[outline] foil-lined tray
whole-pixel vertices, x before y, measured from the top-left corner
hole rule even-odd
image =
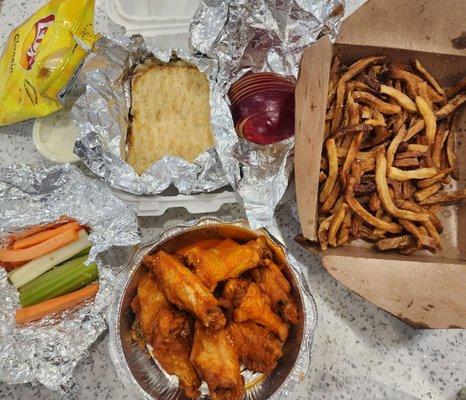
[[[317,313],[315,304],[299,264],[287,250],[264,230],[250,230],[246,221],[227,222],[214,218],[203,218],[193,222],[168,228],[158,236],[142,245],[141,249],[135,254],[127,270],[121,273],[115,284],[115,294],[108,315],[109,333],[110,331],[109,348],[111,357],[119,378],[136,399],[177,400],[187,399],[179,388],[177,378],[169,375],[149,356],[149,351],[142,349],[131,337],[131,329],[134,317],[130,307],[131,301],[136,293],[138,281],[145,271],[142,260],[145,255],[161,248],[171,252],[181,244],[188,244],[196,240],[212,237],[230,237],[245,240],[254,238],[258,235],[265,235],[275,255],[284,261],[287,266],[284,272],[292,287],[292,294],[300,311],[300,319],[298,324],[290,329],[290,333],[283,349],[284,354],[275,370],[267,378],[246,370],[242,371],[247,388],[245,400],[285,400],[297,385],[301,382],[309,367],[311,360],[311,346],[317,318]],[[207,389],[204,384],[201,388],[204,399],[207,394]]]
[[[75,146],[74,151],[89,169],[109,183],[113,188],[137,195],[150,195],[159,194],[172,185],[182,194],[191,194],[201,192],[210,192],[223,187],[228,183],[215,148],[211,147],[202,153],[191,163],[179,157],[166,156],[156,162],[142,174],[138,175],[131,166],[125,161],[127,153],[127,136],[130,125],[129,116],[131,105],[131,76],[136,66],[156,60],[166,62],[175,56],[198,67],[201,71],[205,70],[204,60],[195,57],[180,49],[160,51],[155,40],[136,35],[130,38],[112,38],[100,37],[80,71],[79,78],[80,82],[85,85],[85,91],[76,101],[71,111],[74,120],[80,130]],[[157,96],[163,94],[153,93]]]
[[[121,201],[103,184],[87,177],[77,168],[68,164],[47,168],[17,165],[0,169],[0,244],[11,234],[29,226],[51,222],[64,215],[74,218],[81,224],[89,226],[91,232],[88,239],[93,243],[87,262],[96,261],[99,271],[99,291],[94,299],[54,316],[21,326],[16,325],[15,312],[20,306],[17,290],[8,281],[6,271],[0,267],[0,292],[2,296],[0,303],[0,381],[12,384],[23,383],[42,384],[51,389],[67,394],[74,384],[72,376],[77,363],[87,356],[89,348],[106,329],[105,314],[111,299],[115,276],[129,261],[134,251],[132,247],[140,241],[138,222],[135,212]]]

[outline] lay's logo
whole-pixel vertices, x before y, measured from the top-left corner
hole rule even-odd
[[[26,36],[23,45],[21,53],[20,61],[20,65],[26,70],[30,70],[35,62],[35,57],[38,50],[39,46],[45,35],[48,29],[52,24],[55,18],[53,14],[47,16],[36,22]]]

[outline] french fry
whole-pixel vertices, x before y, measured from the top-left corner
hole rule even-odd
[[[443,230],[443,226],[441,222],[438,218],[433,212],[429,210],[424,208],[418,204],[407,200],[398,199],[394,203],[400,208],[411,211],[421,213],[429,213],[429,220],[434,226],[437,231],[441,233]]]
[[[395,167],[390,167],[388,171],[388,177],[395,180],[402,181],[411,180],[415,179],[420,180],[430,178],[436,175],[437,171],[436,167],[420,168],[414,170],[404,171],[406,170],[401,170]]]
[[[378,93],[380,90],[381,83],[380,82],[374,75],[368,74],[361,74],[357,79],[361,82],[362,82],[369,87],[375,92]]]
[[[360,237],[368,241],[377,241],[379,238],[375,235],[374,234],[372,230],[367,227],[363,225],[361,225],[359,229],[359,231]]]
[[[414,194],[414,198],[415,198],[417,202],[421,202],[431,196],[438,192],[438,191],[443,188],[442,183],[438,182],[426,188],[420,190]]]
[[[428,147],[427,145],[417,144],[408,144],[406,148],[407,151],[417,152],[421,153],[425,153],[428,151]],[[409,131],[408,129],[408,131],[407,134]]]
[[[419,60],[415,59],[413,62],[413,65],[426,81],[430,83],[435,90],[442,96],[446,95],[444,91],[437,81],[424,67]]]
[[[391,136],[391,133],[385,127],[377,126],[379,127],[374,127],[374,129],[375,135],[364,141],[363,146],[362,144],[362,149],[365,149],[374,147],[382,143],[386,140]]]
[[[340,175],[344,187],[346,185],[347,177],[349,173],[352,164],[354,160],[360,149],[361,144],[364,134],[363,132],[357,132],[354,136],[349,149],[344,163]]]
[[[387,74],[388,77],[401,80],[404,83],[409,97],[414,100],[417,95],[417,85],[416,76],[401,68],[397,65],[391,65],[387,68]]]
[[[340,230],[338,234],[337,242],[337,246],[341,246],[348,242],[349,238],[351,224],[352,218],[352,214],[350,210],[348,210],[345,215],[345,217],[341,226]]]
[[[340,181],[337,181],[334,186],[330,194],[324,203],[322,204],[321,209],[322,213],[326,213],[330,211],[334,205],[338,198],[340,193],[341,187],[342,186]]]
[[[427,82],[423,81],[419,83],[418,84],[418,90],[419,96],[423,98],[428,105],[431,110],[435,109],[434,108],[433,103],[430,98],[428,92],[428,86]]]
[[[453,205],[457,204],[466,198],[466,189],[456,190],[457,191],[445,192],[436,194],[418,203],[424,205],[432,205],[436,204],[447,205]]]
[[[408,141],[425,128],[425,121],[422,119],[420,119],[409,128],[406,133],[404,140],[406,142]]]
[[[410,199],[415,191],[415,188],[411,181],[406,181],[402,182],[402,198],[405,199]]]
[[[466,77],[463,78],[463,79],[454,86],[449,88],[445,91],[447,98],[450,98],[455,96],[466,89]]]
[[[335,143],[335,139],[331,138],[326,141],[327,156],[329,164],[329,170],[327,179],[321,192],[318,200],[323,204],[330,194],[334,186],[337,179],[338,173],[338,161]]]
[[[361,109],[361,118],[364,119],[371,119],[372,117],[372,110],[367,105],[363,105]]]
[[[388,223],[382,220],[375,217],[366,210],[354,197],[354,193],[355,179],[351,176],[348,181],[347,187],[345,193],[345,199],[347,203],[351,208],[353,212],[360,216],[363,220],[371,225],[382,229],[392,233],[398,233],[401,231],[401,227],[395,223]]]
[[[355,214],[353,214],[353,215],[350,228],[350,232],[353,237],[357,239],[361,238],[360,237],[360,233],[359,230],[362,225],[363,220],[362,219],[359,215]]]
[[[359,106],[358,104],[354,102],[353,97],[351,91],[348,95],[347,102],[349,111],[348,122],[350,126],[353,126],[359,124],[360,120],[359,111]]]
[[[436,128],[436,121],[435,116],[432,110],[423,98],[417,95],[416,99],[416,103],[420,113],[423,118],[425,123],[426,135],[428,139],[429,146],[432,146],[433,142],[435,138]]]
[[[382,230],[379,228],[375,228],[373,231],[373,233],[376,237],[381,238],[385,237],[386,233],[386,231]],[[392,220],[391,216],[390,215],[385,213],[381,218],[383,220],[387,222],[391,222]]]
[[[449,132],[445,123],[438,124],[434,142],[431,150],[432,160],[437,168],[441,168],[441,152]]]
[[[417,182],[417,187],[421,189],[426,188],[433,185],[434,184],[441,181],[450,174],[453,170],[452,168],[449,168],[442,170],[437,173],[433,176],[429,178],[421,180]]]
[[[385,251],[390,250],[401,249],[406,248],[414,244],[414,239],[409,235],[404,235],[400,236],[378,240],[375,244],[376,248],[380,251]]]
[[[388,95],[396,101],[396,103],[406,110],[412,113],[416,113],[418,110],[416,105],[410,98],[400,91],[396,89],[386,85],[380,85],[380,93]]]
[[[331,216],[325,219],[320,223],[317,234],[317,237],[321,248],[324,252],[327,248],[328,244],[328,230],[333,219],[335,215],[331,215]]]
[[[352,81],[348,81],[346,85],[347,89],[348,92],[356,90],[369,91],[367,92],[377,93],[370,87],[364,83],[360,81],[356,80],[350,80]]]
[[[421,157],[425,155],[424,152],[412,151],[406,151],[404,152],[400,152],[396,154],[396,158],[397,160],[407,158],[414,158]],[[422,146],[421,144],[420,146]]]
[[[401,108],[397,105],[393,105],[385,102],[381,100],[372,94],[368,92],[358,91],[353,92],[354,100],[367,104],[376,109],[383,114],[396,114],[400,112]]]
[[[420,165],[419,160],[415,157],[413,158],[405,158],[397,159],[393,162],[393,166],[397,167],[398,168],[402,167],[406,168],[407,167],[411,168],[412,167],[419,167]]]
[[[369,66],[384,60],[385,57],[367,57],[369,58],[362,59],[354,63],[340,78],[337,87],[336,101],[334,117],[332,123],[332,132],[336,132],[340,125],[343,114],[343,109],[344,99],[346,91],[346,83],[351,79],[363,71]]]
[[[451,100],[440,109],[439,110],[435,112],[435,118],[438,120],[442,119],[448,116],[460,106],[464,103],[466,102],[466,93],[460,93]]]
[[[387,179],[386,180],[387,161],[383,150],[379,150],[376,156],[376,172],[375,177],[378,193],[383,206],[388,213],[395,217],[405,219],[412,221],[427,221],[429,218],[427,213],[417,213],[397,208],[391,198],[389,193]]]
[[[391,142],[387,150],[387,168],[391,167],[395,158],[395,153],[397,152],[398,146],[402,143],[404,138],[406,134],[406,130],[403,124],[400,130],[399,130]]]
[[[381,208],[381,202],[377,192],[373,192],[372,194],[371,192],[371,196],[369,200],[369,207],[372,212],[375,212]]]
[[[341,206],[344,200],[344,196],[342,195],[341,194],[335,202],[333,206],[330,211],[330,214],[333,214],[337,213],[337,212]]]
[[[386,126],[385,122],[378,119],[367,119],[364,123],[367,125],[374,127],[384,127]]]
[[[342,224],[349,207],[346,203],[342,203],[342,204],[331,222],[328,233],[328,242],[331,246],[336,247],[337,245],[337,234]]]
[[[457,166],[455,147],[455,131],[451,130],[448,136],[447,141],[446,150],[447,158],[449,166],[452,170],[453,173],[456,177],[457,173]]]
[[[338,130],[334,133],[333,137],[337,138],[345,136],[352,133],[361,132],[368,132],[372,130],[372,126],[368,125],[364,123],[360,123],[358,124],[344,127]]]

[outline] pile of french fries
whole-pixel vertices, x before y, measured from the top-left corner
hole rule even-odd
[[[339,58],[335,57],[331,68],[325,129],[325,144],[321,161],[319,201],[319,218],[318,239],[323,250],[329,246],[341,246],[353,239],[363,239],[372,242],[378,250],[396,250],[403,254],[411,254],[416,251],[426,249],[434,253],[442,248],[441,240],[442,224],[436,215],[440,206],[456,204],[466,197],[466,190],[445,191],[445,186],[457,178],[455,147],[454,116],[456,109],[466,102],[466,76],[454,87],[443,89],[437,81],[417,59],[411,65],[386,62],[386,57],[370,57],[359,60],[347,69],[342,65]]]

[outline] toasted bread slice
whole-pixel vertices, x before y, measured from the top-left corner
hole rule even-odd
[[[213,137],[210,122],[209,87],[207,78],[196,67],[183,62],[171,62],[167,64],[160,63],[148,66],[142,66],[136,70],[131,80],[132,102],[131,112],[132,120],[129,139],[129,147],[126,161],[133,167],[137,174],[141,174],[155,162],[167,155],[177,156],[191,162],[204,151],[213,145]]]

